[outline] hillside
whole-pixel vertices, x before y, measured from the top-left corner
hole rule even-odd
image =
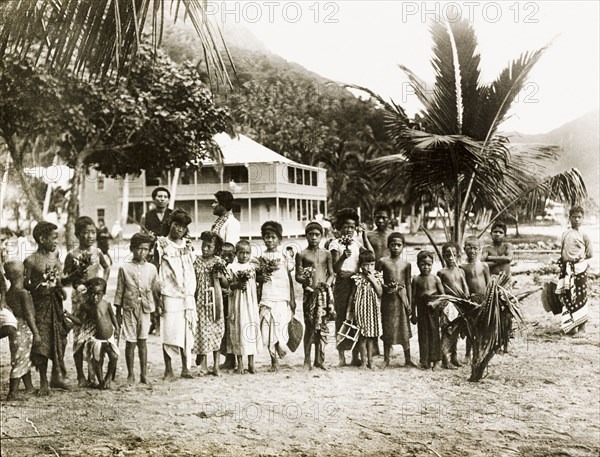
[[[599,130],[600,120],[600,111],[596,110],[588,113],[549,132],[544,134],[529,135],[511,132],[507,134],[513,143],[537,143],[554,144],[561,147],[558,160],[550,166],[550,171],[557,172],[573,167],[578,168],[582,175],[591,196],[597,200],[600,187],[600,158],[599,154],[600,146]]]

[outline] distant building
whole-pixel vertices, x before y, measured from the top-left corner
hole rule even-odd
[[[306,223],[320,213],[327,215],[327,185],[325,169],[298,164],[243,135],[233,139],[226,134],[215,135],[215,140],[222,150],[224,166],[220,169],[215,162],[205,162],[198,172],[181,171],[179,176],[174,207],[184,209],[190,213],[193,222],[190,226],[190,234],[196,238],[202,231],[210,229],[215,219],[211,207],[214,193],[220,190],[229,190],[235,197],[234,215],[241,223],[241,237],[260,237],[260,225],[267,220],[277,220],[283,224],[285,236],[303,235]],[[80,214],[89,216],[96,220],[103,219],[108,227],[121,219],[124,180],[107,178],[94,170],[84,181],[80,202]],[[148,210],[152,202],[151,193],[155,187],[162,186],[172,189],[173,172],[165,170],[160,176],[152,176],[143,172],[140,177],[129,178],[128,214],[126,223],[123,228],[123,236],[127,238],[140,229],[138,224],[143,213]]]

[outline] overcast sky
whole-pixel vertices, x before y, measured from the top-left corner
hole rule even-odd
[[[225,26],[232,21],[244,23],[272,52],[330,79],[366,86],[399,102],[412,114],[420,107],[406,85],[406,80],[396,64],[404,64],[428,82],[433,80],[433,71],[430,62],[432,42],[426,20],[449,15],[448,2],[344,1],[330,2],[309,1],[213,2],[212,12],[225,19]],[[538,49],[555,39],[530,76],[529,82],[512,111],[513,116],[501,128],[506,131],[516,130],[526,133],[541,133],[549,131],[587,112],[598,108],[599,90],[599,1],[540,2],[451,2],[459,7],[459,13],[473,22],[478,38],[483,80],[488,83],[512,60],[525,51]]]

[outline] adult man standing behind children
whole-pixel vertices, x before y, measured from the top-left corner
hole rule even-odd
[[[155,237],[168,235],[170,227],[168,222],[170,213],[173,211],[168,208],[170,197],[170,191],[164,187],[157,187],[152,192],[152,198],[155,207],[142,215],[140,223],[143,230]]]

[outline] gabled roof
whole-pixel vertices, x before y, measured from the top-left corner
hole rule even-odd
[[[214,141],[218,144],[223,154],[224,164],[228,165],[233,164],[266,163],[274,163],[297,164],[297,163],[270,149],[256,142],[250,138],[239,133],[236,138],[232,138],[226,133],[219,133],[213,137]],[[214,161],[207,161],[205,165],[214,164]]]

